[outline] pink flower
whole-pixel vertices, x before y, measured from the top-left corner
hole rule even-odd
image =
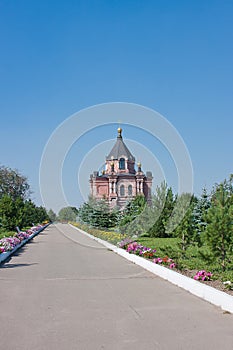
[[[204,270],[200,270],[200,272],[199,270],[193,278],[196,280],[199,280],[206,281],[211,279],[212,275],[212,273],[211,272],[207,272]]]
[[[157,264],[161,263],[164,261],[162,259],[158,257],[158,258],[153,259],[153,262]]]
[[[168,266],[171,268],[175,268],[176,266],[176,264],[174,263],[172,263]]]
[[[133,252],[137,249],[138,245],[138,243],[136,242],[132,242],[134,243],[130,243],[127,247],[126,251],[129,252]]]
[[[5,252],[5,248],[1,246],[0,247],[0,253],[1,253]]]

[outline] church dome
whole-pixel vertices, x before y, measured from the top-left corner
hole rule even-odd
[[[106,158],[106,160],[111,160],[113,159],[118,160],[122,157],[124,157],[128,159],[129,161],[133,161],[134,163],[135,159],[134,157],[131,153],[125,144],[122,137],[121,132],[122,134],[122,129],[120,128],[118,128],[118,134],[116,142],[113,147],[109,154]]]

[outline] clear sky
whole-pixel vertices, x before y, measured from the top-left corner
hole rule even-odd
[[[44,147],[53,130],[71,115],[92,105],[116,101],[140,104],[158,111],[174,126],[183,138],[191,156],[194,172],[194,191],[199,196],[203,185],[210,189],[215,182],[221,181],[232,173],[233,127],[233,1],[221,0],[140,0],[82,0],[32,1],[0,0],[0,136],[1,164],[15,168],[28,177],[33,193],[32,198],[40,205],[39,178],[39,166]],[[80,163],[92,147],[108,139],[115,139],[117,125],[113,125],[100,135],[96,132],[83,139],[83,156],[75,158],[75,146],[73,150],[72,167],[67,157],[64,174],[71,174],[75,160]],[[149,150],[161,161],[160,147]],[[71,199],[72,205],[79,205],[82,199],[77,196]],[[65,180],[68,193],[72,191],[73,181]],[[135,140],[132,131],[126,129],[124,136]],[[143,133],[139,139],[143,145]],[[103,161],[107,151],[103,155]]]

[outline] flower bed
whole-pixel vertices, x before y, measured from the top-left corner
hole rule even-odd
[[[231,281],[221,282],[217,280],[212,280],[213,273],[209,272],[205,270],[194,271],[190,271],[186,269],[184,270],[179,270],[176,263],[172,259],[167,256],[162,258],[156,255],[156,250],[142,245],[131,239],[128,237],[122,241],[118,243],[118,247],[125,249],[129,253],[135,254],[145,258],[156,264],[164,266],[176,270],[176,272],[180,273],[197,281],[204,282],[211,286],[227,293],[233,296],[233,285]]]
[[[176,268],[172,267],[167,269],[167,266],[161,266],[161,264],[165,264],[169,258],[165,257],[161,263],[156,263],[151,260],[153,259],[146,259],[143,257],[136,254],[130,253],[126,251],[127,245],[134,242],[130,237],[126,238],[118,244],[118,247],[107,242],[99,238],[93,236],[86,232],[81,229],[81,232],[86,235],[102,244],[109,249],[130,261],[140,266],[158,276],[178,286],[203,299],[215,305],[220,307],[227,312],[233,313],[233,297],[221,289],[216,283],[220,281],[204,281],[200,280],[200,283],[193,278],[196,272],[196,271],[187,270],[185,274],[184,271],[180,271]],[[231,281],[226,281],[230,289],[232,286]]]
[[[16,232],[14,236],[10,237],[5,237],[1,239],[0,240],[0,263],[4,261],[6,259],[19,248],[41,231],[45,228],[48,224],[44,225],[39,225],[31,227],[29,230]]]
[[[166,256],[162,258],[158,257],[156,253],[156,249],[153,249],[137,243],[136,241],[133,241],[128,238],[127,238],[117,244],[119,247],[124,249],[129,253],[135,254],[150,260],[156,264],[160,264],[170,268],[172,269],[176,267],[175,263],[172,259],[167,256]]]
[[[167,256],[161,257],[162,254],[159,248],[160,254],[156,250],[156,245],[152,245],[152,248],[147,247],[146,243],[141,242],[142,239],[140,237],[140,243],[134,241],[136,239],[116,232],[110,231],[102,231],[88,226],[83,224],[77,223],[70,223],[76,227],[87,232],[93,236],[114,244],[130,253],[140,256],[154,263],[174,270],[180,274],[196,280],[200,282],[208,285],[212,287],[225,292],[233,296],[233,281],[225,279],[225,282],[220,280],[219,276],[215,272],[214,276],[212,273],[205,270],[192,269],[184,267],[181,268],[175,259],[174,260]],[[129,251],[127,251],[127,248],[130,244]],[[203,265],[202,269],[206,267]],[[203,271],[206,273],[203,275]]]
[[[116,244],[120,241],[126,237],[127,236],[120,233],[112,231],[108,231],[96,229],[88,226],[87,225],[75,222],[70,222],[72,225],[76,227],[85,231],[94,236],[102,239],[114,244]]]

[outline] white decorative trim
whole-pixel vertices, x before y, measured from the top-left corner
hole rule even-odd
[[[170,269],[156,264],[137,255],[126,252],[127,251],[116,246],[103,240],[96,237],[70,224],[69,225],[71,226],[92,239],[102,244],[107,248],[111,250],[130,261],[140,266],[158,276],[180,287],[201,298],[215,305],[220,307],[224,310],[233,313],[233,297],[226,293],[209,286],[201,283],[195,280],[185,276]]]

